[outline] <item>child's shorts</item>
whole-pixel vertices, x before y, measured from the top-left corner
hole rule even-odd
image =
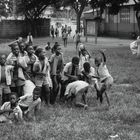
[[[111,77],[107,77],[102,83],[104,83],[105,84],[107,89],[108,89],[112,86],[113,82],[113,77],[109,76]]]

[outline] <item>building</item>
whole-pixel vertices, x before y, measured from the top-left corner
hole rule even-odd
[[[102,18],[103,18],[101,23],[98,22],[98,27],[96,26],[98,29],[98,34],[101,35],[107,36],[122,37],[130,38],[134,35],[138,35],[139,31],[135,14],[134,8],[134,4],[133,0],[130,0],[130,2],[122,6],[118,14],[116,15],[109,15],[108,13],[108,9],[105,9],[105,11]],[[87,31],[87,35],[95,35],[95,30],[96,16],[93,16],[93,10],[88,11],[84,12],[84,20],[85,30]]]

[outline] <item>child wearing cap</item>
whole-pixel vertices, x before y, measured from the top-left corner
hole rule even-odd
[[[87,94],[89,86],[89,85],[88,83],[84,81],[78,80],[79,81],[75,81],[71,83],[70,82],[66,88],[65,95],[66,100],[69,100],[70,98],[71,102],[74,98],[75,100],[75,106],[78,107],[82,107],[86,109],[88,107],[86,99]]]

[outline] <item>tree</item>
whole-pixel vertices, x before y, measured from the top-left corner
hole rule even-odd
[[[8,0],[0,0],[0,18],[2,16],[7,17],[8,15],[8,10],[7,6],[9,2]]]
[[[80,19],[83,11],[86,6],[88,5],[89,1],[90,0],[62,0],[62,4],[64,7],[67,6],[72,6],[70,7],[74,8],[75,11],[77,16],[77,29],[80,33]]]
[[[16,13],[19,14],[24,15],[26,21],[27,19],[28,23],[29,21],[33,29],[34,35],[36,35],[36,23],[37,19],[39,19],[42,15],[42,14],[47,7],[52,5],[52,6],[57,4],[60,1],[58,0],[18,0],[17,10]]]

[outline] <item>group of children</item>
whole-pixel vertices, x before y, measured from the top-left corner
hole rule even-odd
[[[10,122],[14,120],[18,121],[22,121],[24,116],[30,118],[35,119],[36,114],[40,109],[43,101],[47,106],[55,104],[59,94],[59,99],[62,103],[64,102],[73,101],[77,107],[81,107],[88,108],[86,97],[89,88],[95,88],[97,93],[97,98],[102,103],[103,99],[103,95],[104,91],[109,89],[113,83],[113,79],[108,70],[106,66],[106,58],[104,52],[100,52],[101,56],[99,58],[95,57],[95,67],[90,66],[90,59],[91,57],[84,44],[79,44],[79,55],[72,58],[71,62],[65,64],[61,47],[62,46],[57,43],[51,48],[49,43],[45,49],[40,47],[34,47],[30,44],[27,45],[23,40],[19,39],[17,41],[13,42],[9,45],[11,48],[11,53],[7,56],[4,54],[0,56],[0,97],[1,97],[0,101],[1,105],[0,114],[0,122]],[[49,59],[46,55],[46,51],[48,51],[52,49],[52,54]]]

